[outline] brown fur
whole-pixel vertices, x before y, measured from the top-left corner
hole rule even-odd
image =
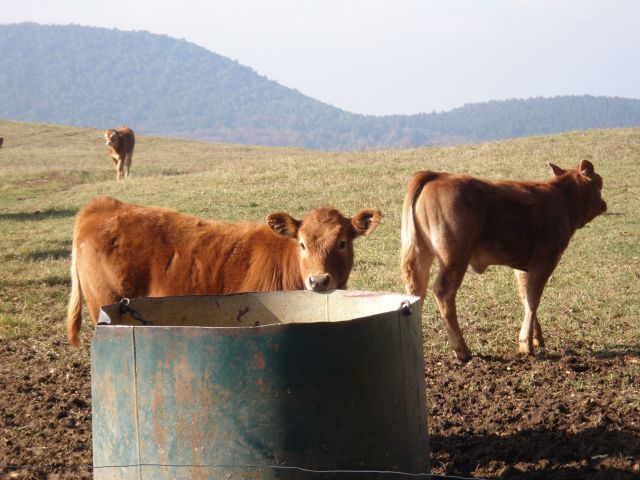
[[[117,129],[110,129],[105,131],[104,135],[106,144],[108,147],[108,152],[113,161],[116,172],[116,179],[119,180],[128,177],[132,159],[133,152],[135,144],[135,137],[133,131],[125,125]]]
[[[4,138],[2,137],[0,137],[0,148],[2,148],[4,140]]]
[[[231,224],[214,222],[182,214],[168,209],[127,204],[109,197],[100,197],[89,202],[78,214],[73,237],[71,274],[72,286],[68,309],[67,330],[70,342],[77,346],[81,319],[82,297],[83,293],[95,324],[101,306],[116,302],[123,298],[196,294],[221,294],[238,292],[307,289],[320,291],[345,287],[353,264],[353,238],[371,233],[379,224],[380,212],[376,210],[363,210],[352,218],[346,218],[335,209],[327,208],[313,209],[300,222],[283,212],[273,213],[267,217],[267,224]]]
[[[525,308],[525,316],[519,336],[520,352],[532,354],[535,346],[545,346],[536,313],[544,287],[576,229],[580,228],[606,210],[606,203],[601,199],[602,179],[589,161],[583,160],[577,168],[565,170],[550,164],[555,177],[542,182],[492,182],[461,175],[431,172],[417,172],[410,181],[403,205],[401,267],[407,292],[425,298],[428,285],[430,268],[434,259],[438,259],[440,270],[433,287],[438,306],[446,326],[449,340],[458,358],[464,361],[472,356],[458,327],[455,298],[468,266],[481,274],[490,265],[507,265],[515,270],[521,299]]]

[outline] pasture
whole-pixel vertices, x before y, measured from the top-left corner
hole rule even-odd
[[[129,179],[116,183],[100,130],[0,121],[4,145],[0,153],[0,478],[91,478],[91,404],[89,384],[89,344],[92,326],[85,307],[81,350],[69,347],[63,327],[70,284],[68,269],[74,217],[79,208],[95,195],[110,195],[127,202],[168,207],[187,213],[221,221],[263,221],[269,212],[284,210],[297,217],[314,207],[332,205],[350,216],[368,206],[382,210],[382,223],[370,237],[355,240],[355,264],[349,282],[349,288],[402,292],[399,263],[401,203],[410,174],[425,169],[465,173],[491,179],[540,180],[551,176],[547,162],[573,168],[583,157],[592,161],[604,180],[603,196],[610,210],[577,232],[544,291],[539,315],[548,348],[536,357],[522,358],[516,354],[522,310],[511,269],[493,266],[482,276],[469,271],[458,294],[459,323],[474,357],[467,365],[458,365],[447,343],[444,327],[431,295],[424,304],[423,323],[433,473],[492,478],[638,478],[640,468],[640,129],[598,130],[483,144],[440,148],[333,153],[299,149],[210,144],[184,140],[138,136]]]

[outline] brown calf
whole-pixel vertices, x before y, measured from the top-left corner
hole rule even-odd
[[[108,147],[108,152],[112,159],[116,170],[116,179],[119,180],[128,177],[135,143],[135,137],[132,130],[125,126],[115,129],[110,129],[105,131],[104,135],[106,144]]]
[[[283,212],[270,213],[265,224],[235,224],[219,223],[181,214],[169,209],[131,205],[109,197],[100,197],[89,202],[78,214],[73,237],[71,275],[72,287],[68,308],[67,331],[70,342],[78,346],[83,292],[94,324],[101,306],[113,303],[125,297],[162,296],[196,294],[219,294],[239,292],[306,289],[320,291],[346,287],[353,262],[353,239],[374,232],[381,218],[380,211],[366,208],[352,218],[346,218],[337,210],[330,208],[315,208],[300,221]]]
[[[401,267],[407,292],[425,298],[428,285],[430,268],[434,258],[438,258],[440,270],[433,287],[436,300],[447,330],[448,338],[459,360],[466,362],[471,356],[458,325],[455,300],[457,292],[469,264],[478,273],[484,272],[489,265],[505,265],[514,268],[525,313],[519,336],[519,349],[521,353],[532,354],[535,346],[544,347],[544,341],[536,313],[544,287],[575,231],[606,210],[606,203],[601,199],[602,179],[588,160],[583,160],[577,168],[564,170],[550,163],[554,177],[543,182],[492,182],[465,176],[425,171],[416,173],[410,181],[403,205]]]

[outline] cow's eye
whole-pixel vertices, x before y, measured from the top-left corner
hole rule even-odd
[[[300,246],[303,251],[307,250],[306,249],[306,248],[303,242],[300,242]]]
[[[341,250],[346,248],[347,244],[346,240],[342,239],[344,240],[340,240],[339,245],[339,249],[341,249]]]

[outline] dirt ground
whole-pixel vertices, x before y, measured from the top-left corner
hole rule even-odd
[[[475,358],[467,365],[458,365],[449,355],[426,358],[426,372],[433,473],[469,477],[535,479],[625,479],[640,478],[640,358],[637,351],[610,352],[606,355],[579,355],[569,349],[532,358],[508,357]],[[2,342],[0,349],[0,478],[41,479],[84,479],[92,476],[90,373],[87,344],[81,361],[69,364],[67,352],[70,347],[61,340],[42,338],[22,341]]]

